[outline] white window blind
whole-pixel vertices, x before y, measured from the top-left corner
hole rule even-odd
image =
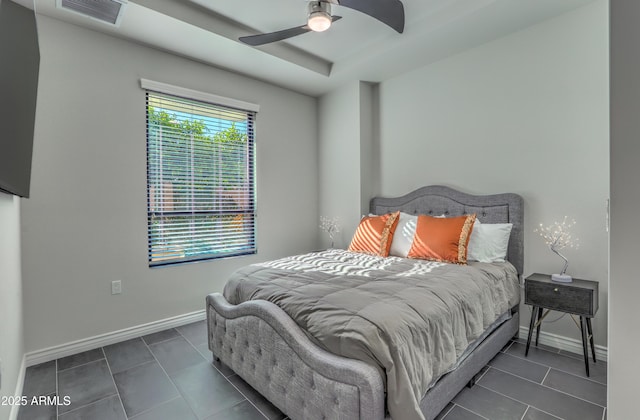
[[[148,204],[148,259],[151,266],[256,253],[255,226],[255,147],[254,130],[255,112],[147,90],[147,182]]]

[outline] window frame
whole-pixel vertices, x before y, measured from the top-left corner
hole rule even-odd
[[[147,219],[147,260],[150,268],[194,262],[215,260],[246,255],[255,255],[257,250],[256,148],[255,124],[259,105],[216,95],[141,78],[141,86],[145,94],[145,131],[146,153]],[[206,107],[227,109],[231,112],[246,113],[248,126],[244,134],[248,136],[247,153],[249,157],[246,163],[249,183],[248,193],[244,197],[249,199],[248,209],[240,209],[233,211],[223,208],[212,210],[196,210],[196,202],[192,201],[190,210],[159,210],[151,203],[157,203],[158,193],[151,192],[154,187],[151,172],[151,164],[149,112],[149,95],[160,95],[171,98],[195,102]],[[186,250],[196,248],[196,242],[200,239],[197,235],[201,231],[192,229],[191,233],[183,235],[190,240],[182,250],[182,255],[178,252],[164,251],[166,255],[158,257],[159,249],[153,247],[156,243],[152,231],[153,221],[160,217],[185,217],[176,221],[173,228],[179,227],[184,223],[197,224],[198,217],[231,215],[247,215],[251,218],[246,248],[218,254],[214,252],[190,255],[186,255]],[[210,240],[231,240],[232,236],[230,230],[224,229],[217,239],[218,233],[213,234]],[[226,196],[219,194],[211,194],[212,200],[222,202]],[[193,142],[188,148],[188,153],[195,154]],[[203,227],[204,233],[208,229],[213,232],[212,227]],[[195,183],[190,186],[193,191]]]

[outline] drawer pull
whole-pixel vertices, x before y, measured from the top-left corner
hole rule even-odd
[[[558,288],[554,288],[554,292],[558,292],[560,290]]]

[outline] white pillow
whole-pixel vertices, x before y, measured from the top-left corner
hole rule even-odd
[[[401,212],[399,217],[397,226],[391,244],[389,255],[406,258],[412,245],[416,230],[418,216]]]
[[[474,224],[468,245],[468,252],[467,259],[472,261],[487,262],[504,262],[507,255],[508,245],[510,234],[513,224],[509,223],[503,224],[483,224],[477,219]]]

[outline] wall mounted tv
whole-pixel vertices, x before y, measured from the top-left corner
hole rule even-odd
[[[0,191],[29,198],[30,190],[31,166],[40,56],[34,11],[8,0],[0,0]]]

